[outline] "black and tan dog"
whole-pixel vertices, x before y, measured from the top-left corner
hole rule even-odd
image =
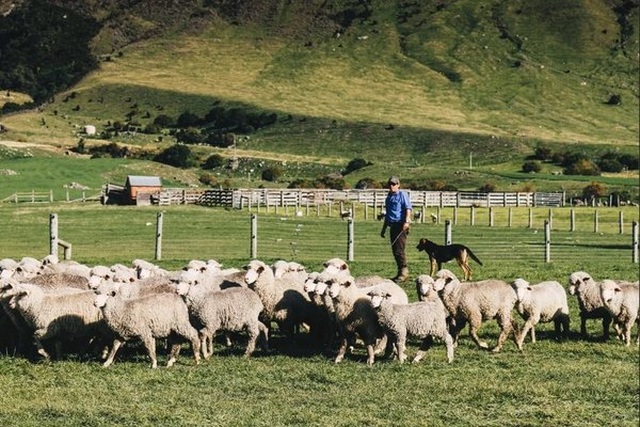
[[[442,263],[450,261],[455,258],[458,264],[462,268],[464,275],[464,280],[470,280],[472,272],[468,262],[468,257],[470,257],[480,265],[484,265],[482,263],[469,248],[461,244],[439,245],[425,238],[421,238],[416,248],[420,251],[425,251],[429,256],[431,266],[429,275],[433,277],[436,271],[441,269]]]

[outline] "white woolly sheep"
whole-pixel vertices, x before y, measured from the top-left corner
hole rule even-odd
[[[458,342],[460,332],[468,321],[469,325],[469,333],[474,342],[480,347],[485,349],[489,348],[487,343],[480,340],[477,334],[479,328],[484,320],[496,319],[501,329],[497,344],[491,351],[499,352],[511,331],[512,325],[511,312],[516,302],[516,294],[512,287],[506,282],[495,279],[485,280],[477,282],[461,282],[450,270],[442,269],[436,273],[434,288],[439,294],[452,319],[451,332],[454,342]]]
[[[371,299],[371,304],[377,313],[379,322],[386,334],[397,346],[398,359],[402,364],[406,359],[406,343],[407,337],[415,337],[423,340],[419,350],[414,358],[413,363],[419,362],[431,346],[435,337],[442,339],[446,346],[448,363],[452,363],[454,356],[454,346],[453,339],[449,333],[447,321],[448,313],[440,299],[406,304],[395,304],[390,301],[391,295],[385,291],[373,290],[367,293]]]
[[[540,322],[554,322],[555,332],[555,338],[558,340],[567,338],[569,330],[570,319],[566,293],[561,284],[556,281],[547,281],[532,285],[522,278],[518,278],[511,284],[516,293],[517,300],[516,309],[525,321],[523,328],[520,333],[516,333],[516,346],[522,351],[523,343],[527,333],[531,330],[532,343],[536,343],[535,334],[535,326]]]
[[[90,291],[81,291],[77,289],[69,288],[46,292],[38,286],[25,283],[18,283],[4,293],[5,297],[11,297],[9,305],[18,312],[32,332],[39,354],[46,358],[50,357],[43,345],[43,341],[50,339],[56,340],[57,357],[61,356],[61,340],[72,338],[91,338],[104,335],[106,331],[101,312],[93,306],[93,300],[96,296]]]
[[[325,277],[335,274],[343,274],[341,273],[351,274],[348,264],[343,260],[339,258],[333,258],[323,262],[324,270],[320,273]],[[392,280],[384,278],[378,275],[370,275],[364,276],[354,277],[356,287],[366,287],[379,284],[384,281],[394,282]]]
[[[580,331],[583,338],[587,338],[587,334],[586,323],[587,319],[602,319],[603,335],[603,340],[608,340],[610,335],[610,327],[612,320],[611,313],[605,308],[601,297],[600,286],[587,272],[579,271],[571,274],[569,278],[569,294],[577,296],[579,305],[581,322]]]
[[[415,280],[416,290],[418,297],[418,301],[427,301],[440,300],[438,294],[433,287],[435,280],[431,276],[424,274],[418,276]]]
[[[611,280],[605,279],[600,284],[601,297],[606,308],[612,316],[613,320],[621,327],[621,332],[625,342],[626,346],[629,346],[631,341],[631,330],[634,323],[639,324],[640,316],[640,295],[638,283],[627,283],[621,284]],[[640,341],[640,330],[637,339],[638,344]]]
[[[198,364],[200,360],[200,344],[198,333],[190,323],[188,309],[182,298],[176,293],[161,293],[149,295],[141,298],[125,299],[114,291],[104,294],[94,296],[94,305],[101,309],[107,326],[112,330],[116,337],[110,352],[103,366],[108,367],[113,363],[118,350],[123,343],[133,338],[141,339],[151,360],[151,368],[157,368],[156,343],[156,338],[169,338],[171,350],[167,364],[167,368],[175,364],[180,348],[180,344],[174,340],[175,336],[181,337],[191,342],[195,363]]]
[[[386,347],[387,341],[386,336],[377,319],[377,315],[367,294],[374,289],[388,292],[392,302],[404,304],[408,303],[408,298],[403,289],[393,282],[383,282],[376,286],[360,288],[355,285],[355,278],[346,272],[336,274],[330,274],[320,278],[329,285],[329,293],[333,300],[336,318],[340,326],[339,332],[341,333],[339,349],[334,363],[340,363],[344,358],[348,345],[354,342],[357,335],[361,338],[367,350],[367,364],[372,365],[375,360],[375,354],[382,351]],[[387,353],[391,350],[389,346]]]
[[[264,307],[258,295],[250,289],[244,288],[233,288],[217,291],[207,291],[200,285],[190,286],[182,283],[177,286],[177,293],[183,297],[187,305],[192,319],[197,321],[203,356],[207,360],[212,354],[212,349],[208,349],[217,331],[234,332],[246,331],[248,335],[248,341],[244,356],[249,357],[254,352],[257,340],[261,334],[263,338],[263,347],[266,351],[268,347],[268,329],[258,318]]]
[[[319,322],[318,307],[311,303],[308,295],[304,290],[304,285],[298,282],[275,278],[273,271],[268,265],[258,260],[253,260],[248,264],[245,276],[245,282],[249,288],[256,292],[264,305],[264,310],[260,320],[269,327],[271,321],[275,321],[280,329],[286,336],[291,337],[298,326],[305,324],[311,328],[312,333],[316,333],[321,326]]]

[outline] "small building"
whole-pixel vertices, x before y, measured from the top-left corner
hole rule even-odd
[[[85,125],[83,128],[83,132],[88,136],[95,136],[96,134],[96,127],[93,125]]]
[[[162,185],[161,178],[156,176],[141,176],[129,175],[126,180],[125,187],[129,203],[140,205],[150,205],[152,202],[152,197],[158,197],[162,190]]]

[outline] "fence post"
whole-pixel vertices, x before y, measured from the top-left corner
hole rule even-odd
[[[528,228],[533,228],[533,210],[530,206],[529,211]]]
[[[459,207],[455,206],[453,208],[453,224],[456,225],[458,224],[458,208]]]
[[[638,227],[638,221],[633,221],[632,224],[632,260],[635,264],[639,262],[638,255],[639,245],[638,238],[639,240]]]
[[[548,214],[548,218],[549,226],[551,228],[553,228],[553,211],[550,207]]]
[[[493,207],[489,207],[489,226],[492,227],[494,226],[494,212]]]
[[[251,244],[250,257],[252,259],[257,259],[257,216],[256,214],[252,214],[250,218],[251,218],[251,229],[250,240]]]
[[[624,234],[624,218],[623,211],[619,211],[619,234]]]
[[[451,232],[451,224],[450,220],[445,220],[445,245],[449,245],[452,243]]]
[[[354,223],[353,218],[349,217],[347,222],[348,228],[348,237],[347,260],[350,261],[350,262],[354,260]]]
[[[442,209],[439,205],[436,209],[437,209],[437,221],[436,221],[438,225],[440,224],[441,214]]]
[[[572,209],[570,211],[570,230],[571,232],[575,231],[576,227],[575,218],[575,211],[576,210]]]
[[[50,242],[50,254],[58,257],[58,241],[59,237],[58,232],[58,217],[56,213],[51,213],[49,217]]]
[[[156,233],[155,252],[155,260],[161,260],[162,254],[162,244],[163,222],[163,212],[158,212],[157,215]]]
[[[511,228],[512,226],[513,215],[513,211],[512,207],[509,207],[508,212],[508,227]]]
[[[597,233],[599,229],[599,218],[598,211],[596,208],[594,211],[594,233]]]
[[[544,224],[545,248],[545,262],[549,264],[551,259],[550,254],[550,237],[551,239],[550,230],[550,225],[548,220],[545,220]]]
[[[475,225],[475,208],[476,207],[472,206],[470,208],[470,225],[473,226]]]

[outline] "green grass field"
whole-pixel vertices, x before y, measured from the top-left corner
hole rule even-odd
[[[186,346],[175,368],[151,370],[140,346],[133,343],[124,349],[113,366],[104,370],[97,360],[68,356],[62,361],[34,362],[8,355],[0,356],[0,381],[6,391],[0,394],[0,424],[20,426],[199,426],[203,425],[264,426],[557,426],[636,426],[639,418],[639,349],[634,343],[629,349],[614,338],[604,343],[597,339],[602,330],[597,321],[588,322],[589,340],[580,339],[577,300],[570,295],[571,339],[560,343],[554,341],[552,324],[539,325],[537,344],[526,343],[521,353],[510,340],[499,355],[477,349],[464,330],[453,364],[447,365],[444,347],[437,343],[420,365],[410,365],[380,358],[372,368],[365,366],[366,353],[360,347],[341,364],[335,365],[329,355],[310,353],[303,334],[295,344],[286,344],[275,329],[271,354],[258,350],[250,361],[241,357],[242,348],[227,349],[217,344],[215,357],[195,367]],[[543,262],[542,224],[549,216],[548,209],[535,209],[534,228],[528,228],[528,209],[514,213],[513,227],[507,227],[505,212],[496,213],[494,228],[484,224],[486,212],[477,211],[475,227],[469,225],[462,209],[452,230],[453,240],[470,246],[485,265],[471,264],[477,279],[493,277],[511,280],[520,276],[532,282],[554,279],[566,285],[569,273],[585,269],[595,278],[638,279],[638,264],[632,264],[630,227],[618,233],[618,209],[600,209],[600,232],[592,230],[593,209],[586,208],[577,215],[578,230],[568,233],[568,209],[553,210],[552,263]],[[48,252],[48,214],[58,213],[60,237],[73,243],[74,259],[90,264],[128,263],[135,258],[153,259],[157,208],[128,208],[62,203],[50,205],[0,205],[0,257],[43,256]],[[215,258],[230,267],[244,265],[250,257],[250,212],[187,206],[163,208],[163,259],[157,263],[169,268],[179,268],[192,258]],[[258,212],[258,258],[265,260],[294,259],[313,270],[319,270],[323,261],[332,257],[346,258],[346,222],[325,216],[294,217],[291,212],[262,212]],[[350,264],[355,275],[395,273],[387,240],[379,238],[379,222],[355,217],[355,260]],[[422,235],[443,242],[444,225],[414,223],[409,239],[408,253],[412,276],[429,271],[426,256],[412,248]],[[494,321],[488,321],[479,333],[494,343],[499,332]],[[638,208],[625,208],[624,221],[638,220]],[[411,282],[404,285],[411,300],[417,299]],[[453,219],[453,211],[441,211],[441,219]],[[417,350],[417,342],[410,340],[409,357]],[[455,273],[459,273],[457,265],[447,265]],[[160,364],[167,359],[160,349]]]

